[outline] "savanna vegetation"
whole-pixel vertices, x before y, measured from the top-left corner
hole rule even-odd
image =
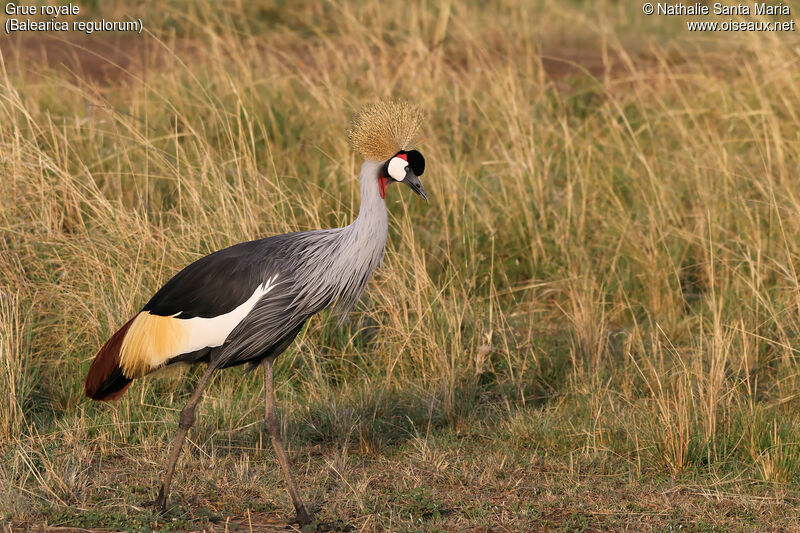
[[[277,388],[287,446],[303,493],[330,527],[377,531],[797,531],[800,490],[800,41],[795,33],[687,33],[683,17],[647,17],[631,2],[350,2],[344,0],[252,3],[188,1],[168,3],[88,2],[80,17],[142,18],[143,34],[17,34],[0,42],[0,519],[7,530],[48,528],[272,531],[283,529],[292,507],[263,427],[262,378],[237,368],[220,373],[207,392],[174,481],[170,515],[158,518],[144,503],[154,498],[179,413],[199,373],[137,381],[116,404],[91,403],[82,395],[82,380],[98,347],[183,265],[218,248],[271,234],[350,223],[358,204],[357,174],[361,162],[348,146],[345,131],[354,112],[376,98],[399,97],[421,105],[429,115],[420,149],[429,163],[423,178],[429,205],[399,187],[389,189],[390,235],[386,258],[357,309],[341,326],[328,314],[315,318],[277,364]]]

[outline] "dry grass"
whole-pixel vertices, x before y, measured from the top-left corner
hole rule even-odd
[[[386,259],[357,310],[340,329],[325,316],[314,320],[278,364],[278,390],[287,440],[303,492],[322,505],[320,518],[345,520],[363,530],[669,530],[795,530],[800,462],[798,337],[800,333],[800,229],[798,40],[793,34],[685,34],[678,19],[643,18],[638,9],[613,3],[575,4],[545,0],[534,5],[494,2],[473,6],[416,2],[401,10],[380,2],[293,2],[288,9],[232,2],[104,6],[97,15],[142,17],[150,35],[114,41],[101,35],[31,47],[4,41],[0,90],[0,514],[10,529],[38,524],[129,529],[272,528],[289,510],[288,500],[261,428],[261,377],[226,370],[209,389],[174,487],[175,521],[159,521],[141,504],[154,495],[169,438],[194,379],[146,379],[112,405],[85,402],[80,385],[96,348],[179,268],[204,254],[232,243],[286,231],[346,224],[357,210],[357,159],[344,134],[353,111],[377,97],[400,97],[420,105],[429,115],[420,149],[429,162],[423,181],[433,201],[426,206],[400,188],[388,191],[391,230]],[[117,44],[98,66],[94,46]]]

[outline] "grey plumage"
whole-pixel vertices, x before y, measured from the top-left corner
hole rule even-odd
[[[385,177],[387,163],[367,161],[362,165],[359,179],[361,200],[358,216],[350,225],[338,228],[290,233],[238,244],[206,256],[186,267],[161,288],[142,310],[159,316],[190,320],[197,317],[214,320],[234,311],[262,287],[271,287],[217,344],[209,344],[204,348],[183,353],[179,352],[164,361],[165,366],[180,363],[211,362],[221,369],[248,363],[252,369],[264,359],[276,356],[288,347],[311,316],[327,307],[335,306],[342,320],[355,306],[373,273],[382,260],[388,231],[388,215],[380,184]],[[425,193],[408,164],[408,177],[403,181],[424,198]]]
[[[179,355],[166,364],[212,359],[222,368],[247,363],[255,365],[263,358],[278,354],[289,345],[309,317],[327,307],[335,305],[342,318],[354,307],[383,256],[388,229],[388,216],[385,204],[378,192],[378,173],[382,164],[368,161],[362,165],[360,176],[361,203],[358,216],[350,225],[338,228],[292,233],[239,244],[206,257],[186,268],[213,270],[215,265],[224,265],[232,255],[239,263],[236,277],[228,271],[221,277],[208,280],[202,290],[203,294],[224,298],[232,288],[240,301],[253,292],[257,286],[274,278],[274,288],[259,300],[253,309],[231,333],[223,346],[216,350]],[[176,283],[173,290],[184,294],[192,292],[184,283]],[[161,310],[161,315],[170,316],[177,310],[171,308]],[[243,290],[235,289],[236,284],[247,286]],[[229,304],[220,306],[226,308],[236,307]],[[160,296],[167,300],[169,292]]]

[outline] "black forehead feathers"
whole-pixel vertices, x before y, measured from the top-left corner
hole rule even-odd
[[[415,150],[410,150],[412,151],[405,152],[407,156],[407,160],[412,171],[416,176],[420,176],[423,174],[425,167],[425,162],[424,158],[421,153]]]

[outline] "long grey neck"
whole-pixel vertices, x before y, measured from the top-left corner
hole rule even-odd
[[[353,223],[343,228],[339,237],[341,248],[340,258],[357,274],[364,274],[368,278],[381,261],[384,251],[388,230],[388,214],[384,200],[379,193],[378,175],[380,163],[366,161],[362,166],[360,177],[361,202],[358,216]]]
[[[324,269],[325,284],[330,291],[331,300],[338,303],[341,319],[350,311],[357,302],[371,276],[382,260],[388,231],[388,216],[385,202],[379,195],[378,175],[380,163],[368,161],[362,165],[360,177],[361,202],[358,216],[353,223],[332,233],[333,241],[327,249],[328,255]]]
[[[388,216],[384,199],[379,195],[378,174],[381,163],[366,161],[362,166],[360,177],[361,202],[358,216],[352,224],[341,229],[337,239],[336,268],[338,280],[334,284],[335,299],[338,303],[343,318],[346,313],[350,311],[360,297],[369,279],[382,260],[388,231]]]
[[[360,178],[361,202],[358,216],[350,225],[340,228],[301,233],[296,242],[298,258],[294,275],[301,287],[295,301],[304,302],[303,309],[310,309],[314,312],[327,305],[337,302],[342,318],[357,302],[369,279],[383,257],[388,230],[388,216],[385,202],[379,195],[378,174],[381,163],[367,161],[362,166]]]
[[[384,199],[380,197],[378,179],[378,174],[380,169],[381,163],[369,161],[363,163],[360,175],[360,185],[361,201],[358,216],[351,226],[358,226],[360,230],[362,227],[374,230],[382,228],[383,240],[385,244],[385,237],[388,230],[388,218],[387,211]]]

